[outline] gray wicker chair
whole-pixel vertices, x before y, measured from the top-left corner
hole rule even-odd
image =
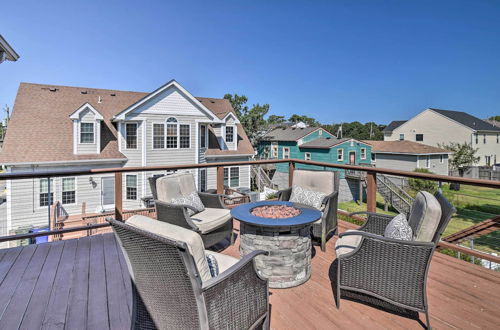
[[[187,173],[178,173],[165,176],[154,176],[148,179],[155,204],[158,220],[174,224],[186,228],[190,229],[200,234],[206,247],[210,247],[220,242],[229,237],[231,244],[233,243],[233,222],[230,214],[230,210],[226,209],[222,200],[222,195],[209,193],[197,192],[206,209],[203,214],[208,213],[208,222],[210,222],[211,214],[215,214],[216,220],[210,226],[205,226],[187,213],[191,206],[170,203],[171,197],[175,196],[180,193],[186,195],[193,191],[196,191],[193,174]],[[159,187],[164,190],[163,193],[158,191],[158,185],[161,182],[167,186]]]
[[[160,225],[160,233],[153,233],[151,229],[158,228],[157,220],[150,219],[153,224],[142,226],[131,225],[108,218],[121,247],[128,265],[132,283],[133,293],[132,329],[253,329],[258,328],[269,329],[268,281],[259,277],[254,268],[253,258],[267,252],[255,251],[239,260],[227,256],[223,256],[235,260],[220,275],[204,280],[192,250],[193,240],[187,242],[173,239],[161,233],[167,227],[176,227],[175,232],[179,227],[166,223]],[[193,232],[181,228],[181,230],[197,235]]]
[[[431,259],[437,244],[450,219],[456,210],[445,198],[441,193],[437,192],[434,197],[428,193],[419,193],[412,206],[408,222],[415,234],[419,235],[423,232],[429,238],[424,241],[418,237],[411,241],[407,241],[387,238],[383,236],[387,224],[392,220],[392,216],[381,214],[365,212],[357,212],[352,214],[367,214],[367,222],[357,230],[349,231],[340,234],[336,243],[338,268],[337,273],[336,297],[337,309],[340,305],[340,290],[353,291],[371,296],[409,310],[425,313],[427,326],[430,328],[426,290],[427,275]],[[435,227],[430,226],[425,229],[426,223],[433,223]],[[435,211],[430,211],[431,207],[427,204],[426,197],[432,207]],[[429,231],[429,227],[436,228]],[[436,213],[437,208],[440,212]]]
[[[326,243],[333,235],[337,229],[337,212],[338,204],[339,182],[339,176],[338,172],[330,171],[322,171],[298,169],[293,172],[293,185],[297,185],[308,190],[319,191],[327,194],[323,201],[321,209],[322,211],[322,217],[312,225],[312,237],[320,241],[322,251],[326,251]],[[278,199],[281,201],[289,201],[291,196],[293,186],[278,192]]]

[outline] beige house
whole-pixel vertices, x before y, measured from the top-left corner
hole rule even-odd
[[[500,128],[478,118],[464,112],[429,108],[414,117],[406,121],[393,121],[383,130],[384,136],[384,141],[396,141],[401,140],[418,142],[426,145],[435,146],[452,142],[464,143],[465,142],[472,144],[473,147],[478,149],[477,155],[481,158],[476,165],[485,166],[490,166],[500,161]]]

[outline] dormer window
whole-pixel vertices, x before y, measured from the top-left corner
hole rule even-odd
[[[227,126],[226,129],[226,142],[230,143],[233,142],[234,142],[234,127],[230,126]]]
[[[83,144],[94,144],[95,142],[95,131],[94,127],[95,127],[93,122],[81,122],[80,125],[80,143]]]

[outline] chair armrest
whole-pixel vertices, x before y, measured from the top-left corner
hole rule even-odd
[[[187,209],[190,209],[196,212],[198,211],[191,206],[182,204],[176,204],[155,200],[155,204],[157,216],[158,221],[162,221],[176,225],[192,230],[199,232],[199,229],[191,219],[187,212]]]
[[[338,191],[334,191],[334,192],[328,195],[327,195],[323,198],[322,205],[326,205],[329,201],[335,197],[338,197],[339,192]]]
[[[251,328],[257,322],[263,319],[268,312],[268,281],[259,277],[254,268],[253,260],[257,255],[268,254],[264,251],[255,251],[245,256],[237,263],[216,277],[205,282],[202,287],[203,294],[205,299],[209,324],[209,328],[214,329],[224,328],[245,329]]]
[[[367,212],[355,212],[348,215],[350,216],[357,215],[361,215],[363,214],[367,216],[365,223],[361,226],[358,230],[375,234],[379,235],[383,235],[385,231],[387,224],[395,217],[392,215],[388,215],[379,213]]]
[[[290,197],[291,197],[292,187],[285,189],[277,192],[278,200],[281,201],[289,201]]]
[[[387,243],[391,243],[396,244],[403,246],[416,246],[433,248],[436,245],[432,242],[414,241],[401,240],[390,238],[384,236],[363,231],[357,230],[345,232],[339,234],[339,238],[346,236],[355,236],[353,235],[361,236],[365,239],[373,239]]]
[[[222,198],[225,196],[220,194],[215,194],[202,192],[198,192],[198,194],[201,200],[205,207],[212,208],[226,208],[224,204]]]

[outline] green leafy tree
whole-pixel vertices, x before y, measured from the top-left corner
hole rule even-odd
[[[468,168],[472,166],[479,161],[480,157],[476,155],[478,148],[473,148],[471,144],[465,142],[463,143],[452,142],[448,144],[438,144],[441,148],[449,150],[453,153],[449,162],[450,167],[455,170],[458,170],[460,176],[462,176],[464,171]]]
[[[410,178],[408,182],[410,188],[415,194],[420,191],[425,191],[429,192],[433,194],[437,191],[438,187],[438,183],[434,181],[422,179],[412,178]],[[413,171],[415,172],[432,174],[434,173],[428,170],[429,169],[422,168],[418,168]]]
[[[239,120],[244,128],[252,144],[257,145],[260,139],[267,129],[268,124],[264,117],[269,111],[269,104],[254,104],[251,108],[246,105],[248,100],[246,96],[234,94],[227,94],[223,97],[229,100],[233,107]]]
[[[363,124],[357,121],[349,123],[334,124],[322,125],[324,129],[337,136],[354,138],[360,140],[383,140],[383,135],[382,131],[385,125],[380,125],[373,122],[370,122]]]
[[[303,115],[292,114],[294,115],[290,116],[289,121],[293,123],[297,123],[302,122],[308,125],[309,126],[314,126],[312,127],[319,126],[320,126],[320,123],[315,119],[314,118]]]
[[[500,116],[492,116],[488,118],[489,120],[500,121]]]
[[[286,121],[284,116],[274,115],[270,115],[267,120],[268,124],[273,125],[278,124],[282,124]]]

